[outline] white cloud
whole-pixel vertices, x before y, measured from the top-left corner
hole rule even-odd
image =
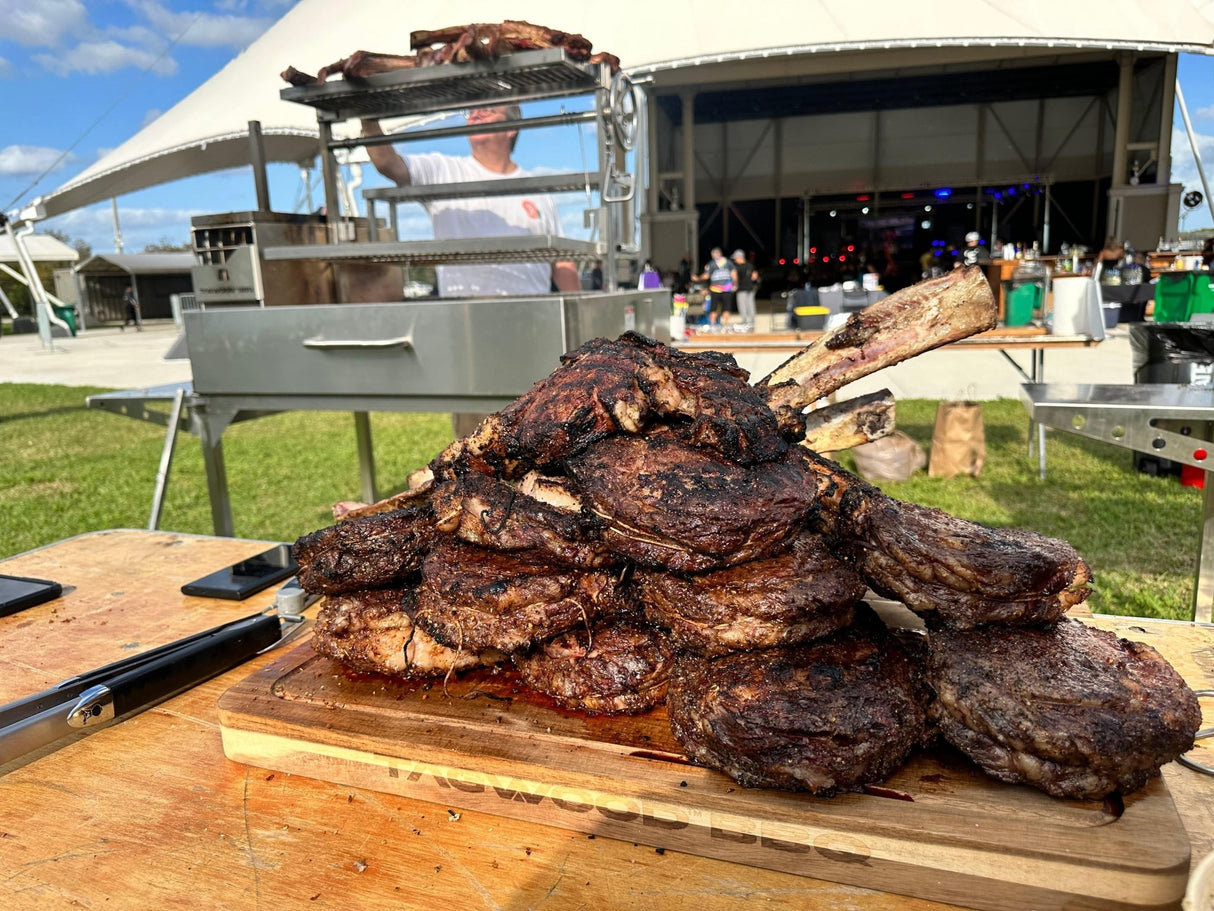
[[[148,110],[145,114],[140,126],[142,128],[147,126],[156,120],[163,112],[163,110],[156,108]]]
[[[261,35],[273,23],[274,19],[234,15],[215,15],[210,13],[193,11],[177,12],[167,9],[160,3],[147,0],[131,0],[131,6],[146,18],[152,27],[171,40],[175,39],[181,44],[202,47],[228,47],[242,49]]]
[[[172,242],[185,243],[189,241],[191,219],[202,210],[161,208],[129,208],[119,205],[119,224],[125,252],[140,252],[148,245],[167,239]],[[40,227],[61,231],[72,237],[87,240],[95,253],[112,251],[114,247],[114,227],[111,207],[107,204],[75,210],[45,221]]]
[[[12,74],[13,68],[10,61],[0,56],[0,78],[5,78]]]
[[[1193,119],[1214,119],[1214,105],[1209,105],[1196,110],[1193,115]]]
[[[88,14],[84,4],[79,0],[38,0],[37,4],[25,0],[0,0],[0,20],[3,24],[3,38],[28,46],[55,46],[68,36],[87,26]]]
[[[55,163],[63,151],[46,147],[11,145],[0,149],[0,176],[27,176],[38,175],[53,165],[55,170],[59,170],[74,159],[67,155],[62,162]]]
[[[128,66],[142,69],[150,69],[158,75],[171,75],[177,71],[177,64],[170,56],[161,57],[156,53],[129,46],[111,40],[82,43],[66,54],[37,54],[32,58],[47,70],[57,75],[66,76],[74,72],[80,72],[92,75],[114,72]]]

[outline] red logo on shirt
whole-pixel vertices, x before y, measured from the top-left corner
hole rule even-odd
[[[524,210],[530,218],[535,219],[539,218],[539,212],[537,206],[530,200],[523,200],[522,205]]]

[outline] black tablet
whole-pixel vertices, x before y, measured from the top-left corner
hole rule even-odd
[[[62,594],[62,586],[56,582],[42,579],[5,575],[0,575],[0,616],[12,614],[27,608],[55,599]]]
[[[242,600],[276,582],[288,578],[297,571],[298,566],[291,554],[290,545],[282,544],[257,555],[207,575],[183,586],[181,591],[188,595],[236,600]]]

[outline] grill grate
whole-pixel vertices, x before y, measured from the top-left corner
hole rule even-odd
[[[338,80],[324,85],[285,88],[280,92],[282,99],[313,106],[324,119],[334,120],[409,115],[462,107],[583,93],[598,87],[601,64],[584,64],[571,60],[562,48],[517,52],[495,60],[400,70],[351,81]]]

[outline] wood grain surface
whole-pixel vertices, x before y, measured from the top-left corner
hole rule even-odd
[[[751,865],[740,855],[723,860],[646,842],[563,828],[466,808],[466,792],[441,785],[430,800],[232,761],[224,755],[218,703],[224,694],[275,662],[294,660],[295,650],[261,657],[129,720],[77,740],[5,772],[0,781],[0,902],[6,908],[222,908],[465,909],[686,908],[715,911],[745,907],[928,911],[975,904],[989,884],[941,903]],[[262,542],[126,530],[92,533],[1,561],[0,572],[54,578],[69,589],[63,598],[0,620],[0,702],[19,698],[83,670],[250,613],[272,601],[272,591],[239,603],[182,597],[179,585],[265,548]],[[1158,647],[1195,686],[1212,686],[1211,629],[1190,624],[1095,619],[1096,625],[1128,626],[1132,636]],[[1214,835],[1214,780],[1172,764],[1163,773],[1196,853],[1209,851]],[[666,760],[653,760],[652,790],[665,792],[673,785]]]

